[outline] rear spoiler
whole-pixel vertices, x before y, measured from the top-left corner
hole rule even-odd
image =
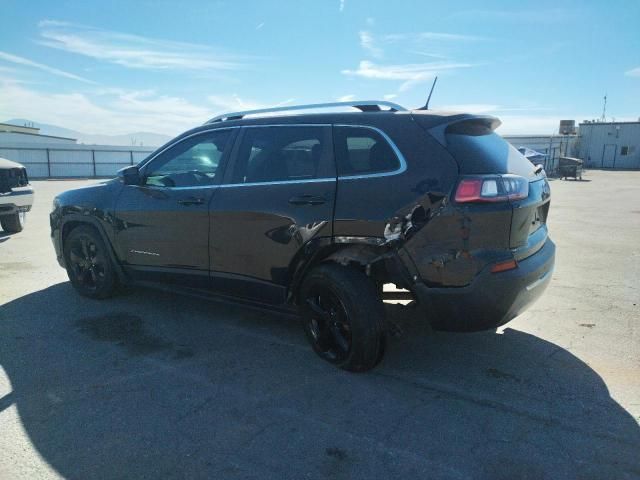
[[[492,133],[495,129],[501,125],[501,121],[495,117],[487,115],[461,114],[446,118],[446,121],[442,123],[427,129],[428,133],[434,137],[440,144],[446,147],[447,144],[446,139],[446,134],[460,134],[473,136],[486,135]],[[420,124],[420,115],[414,115],[414,119]]]

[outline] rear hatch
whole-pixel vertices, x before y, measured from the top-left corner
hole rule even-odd
[[[501,123],[491,116],[467,119],[447,125],[444,131],[445,146],[459,164],[461,184],[466,179],[490,179],[497,176],[497,189],[491,181],[482,185],[482,193],[474,200],[478,203],[492,203],[507,201],[512,205],[513,212],[510,228],[509,245],[518,260],[525,258],[541,248],[547,237],[546,221],[550,202],[550,188],[544,170],[534,165],[516,149],[493,130]],[[456,198],[460,188],[460,183],[453,201],[465,200],[464,197]]]
[[[542,247],[547,237],[546,221],[549,209],[550,191],[545,172],[541,168],[534,165],[516,149],[494,131],[501,123],[496,117],[461,114],[444,118],[443,122],[435,125],[423,115],[415,114],[414,118],[420,124],[452,155],[458,164],[460,176],[458,184],[454,190],[453,203],[466,203],[470,206],[479,207],[484,203],[489,211],[489,204],[495,205],[507,203],[512,207],[511,224],[504,226],[509,229],[509,246],[518,261],[529,256]],[[481,210],[475,209],[475,222],[482,222]],[[467,186],[467,198],[458,195],[462,186]],[[473,192],[474,180],[480,191]]]

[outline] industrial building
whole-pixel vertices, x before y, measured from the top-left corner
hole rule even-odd
[[[19,143],[38,144],[51,144],[55,145],[64,144],[77,144],[77,139],[40,134],[40,129],[35,127],[14,125],[10,124],[0,123],[0,146],[2,145]]]
[[[632,122],[608,122],[596,121],[579,123],[579,139],[577,147],[577,156],[584,160],[585,167],[590,168],[625,169],[640,169],[640,120]]]

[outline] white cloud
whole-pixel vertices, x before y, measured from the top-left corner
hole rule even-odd
[[[233,70],[241,67],[240,57],[217,51],[202,45],[155,39],[140,36],[49,20],[39,23],[41,39],[39,44],[131,68],[159,70],[177,69],[182,70]]]
[[[348,94],[337,98],[337,101],[341,102],[345,102],[352,101],[356,99],[356,95],[352,94]]]
[[[626,77],[627,76],[634,77],[640,77],[640,67],[635,67],[637,68],[634,68],[625,72]]]
[[[117,134],[144,131],[173,135],[201,124],[213,115],[210,109],[194,104],[180,98],[154,94],[150,91],[142,92],[128,92],[115,89],[111,92],[103,91],[97,92],[94,97],[89,93],[52,93],[31,89],[3,78],[0,82],[0,118],[27,118],[38,122],[54,124],[88,133]]]
[[[255,29],[258,30],[259,30],[264,27],[265,23],[266,22],[262,22],[258,24]]]
[[[345,5],[345,0],[340,0],[339,7],[339,11],[342,12],[344,11]]]
[[[384,96],[384,100],[392,100],[398,96],[397,94],[385,94]]]
[[[63,77],[90,84],[95,84],[95,82],[71,73],[61,70],[39,63],[33,61],[26,58],[0,51],[0,60],[23,66],[37,69],[54,75]]]
[[[210,104],[214,106],[215,114],[220,114],[238,111],[252,110],[276,107],[288,105],[294,102],[294,99],[288,99],[275,104],[268,104],[240,97],[239,95],[235,93],[231,95],[213,95],[206,97]]]
[[[446,44],[461,42],[477,41],[484,40],[484,37],[449,33],[431,32],[405,33],[395,33],[380,35],[374,35],[370,30],[360,30],[359,35],[360,45],[367,54],[375,58],[382,58],[386,49],[392,46],[396,48],[401,48],[410,53],[442,60],[448,57],[440,53],[432,51],[435,48],[442,47]],[[429,51],[422,50],[428,44]],[[369,25],[374,25],[372,21]]]
[[[437,53],[420,51],[414,50],[408,51],[408,54],[409,53],[422,56],[427,57],[443,60],[448,58],[450,58],[445,55]]]
[[[342,73],[348,76],[357,76],[370,79],[395,80],[403,81],[398,91],[403,92],[417,84],[422,83],[431,79],[440,73],[449,70],[471,67],[471,64],[446,62],[436,62],[417,64],[387,65],[381,65],[375,64],[369,61],[364,60],[359,63],[358,69],[354,70],[343,70]]]
[[[366,51],[372,56],[377,58],[382,57],[383,53],[382,49],[378,48],[375,44],[374,37],[370,32],[366,31],[360,31],[359,33],[360,43],[361,47]]]

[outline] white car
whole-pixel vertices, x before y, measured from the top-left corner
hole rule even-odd
[[[26,213],[30,210],[33,204],[34,194],[33,189],[29,183],[27,173],[25,167],[18,163],[0,157],[0,224],[5,232],[10,233],[16,233],[21,231],[24,227],[26,217]]]

